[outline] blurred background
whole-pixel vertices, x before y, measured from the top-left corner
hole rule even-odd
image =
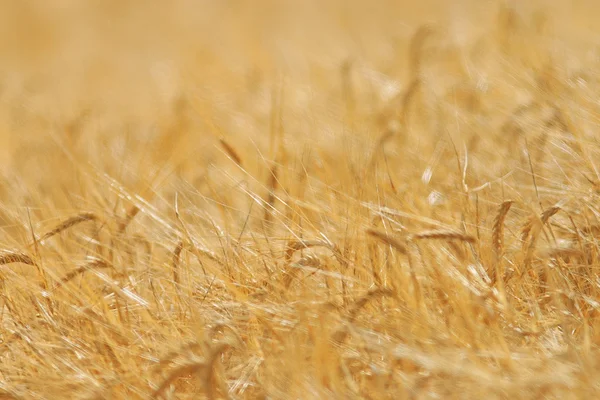
[[[483,132],[496,132],[516,108],[538,93],[539,71],[553,70],[547,74],[564,83],[583,68],[591,71],[598,62],[597,7],[593,1],[437,1],[347,0],[307,1],[243,0],[211,1],[173,0],[168,2],[126,1],[2,1],[0,8],[0,171],[5,178],[0,185],[0,197],[33,201],[43,192],[49,207],[78,207],[90,198],[82,166],[108,173],[135,193],[155,186],[156,175],[172,174],[208,196],[210,191],[201,185],[211,181],[218,187],[237,184],[236,179],[226,181],[210,173],[235,174],[218,140],[234,143],[247,171],[265,183],[271,163],[282,157],[305,159],[309,153],[315,166],[341,165],[339,160],[352,159],[359,170],[384,132],[394,132],[403,123],[397,118],[403,93],[414,82],[418,60],[418,73],[427,86],[412,117],[412,129],[401,148],[388,147],[391,156],[424,170],[437,153],[431,111],[440,98],[467,109],[468,124],[446,124],[447,132],[469,139],[473,168],[484,164],[489,174],[478,180],[496,179],[510,168],[495,167],[494,160],[505,165],[506,154],[495,154],[496,146],[475,147]],[[472,113],[472,93],[480,97],[479,112]],[[320,178],[332,185],[343,177],[324,174]],[[273,131],[283,132],[279,150],[274,144]],[[597,118],[589,112],[584,120],[593,125]]]
[[[334,115],[340,102],[336,97],[322,98],[328,85],[334,92],[340,85],[340,68],[353,64],[358,85],[369,85],[375,102],[391,97],[408,83],[408,46],[417,29],[424,24],[442,22],[447,29],[446,44],[460,46],[479,39],[494,26],[502,1],[438,0],[405,1],[377,0],[277,1],[273,0],[243,1],[174,0],[169,2],[121,1],[3,1],[0,6],[0,108],[3,131],[32,133],[49,126],[67,126],[86,118],[97,122],[107,116],[115,123],[152,126],[166,115],[171,115],[184,101],[218,114],[220,124],[243,124],[251,131],[257,128],[250,119],[267,113],[272,84],[285,77],[288,81],[288,100],[300,113],[312,107],[325,108]],[[598,35],[593,1],[517,1],[519,9],[534,10],[541,22],[551,17],[553,33],[562,40],[572,39],[567,48],[588,48]],[[192,112],[191,117],[200,117],[200,112]],[[311,89],[318,85],[320,94]]]

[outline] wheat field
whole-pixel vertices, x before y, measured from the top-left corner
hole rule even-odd
[[[0,399],[590,399],[600,395],[600,101],[600,30],[597,26],[598,6],[592,1],[297,0],[41,1],[1,2],[0,8]]]

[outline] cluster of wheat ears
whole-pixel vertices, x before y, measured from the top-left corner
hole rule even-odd
[[[17,2],[0,6],[0,50],[5,58],[0,64],[0,363],[0,399],[415,399],[594,398],[600,394],[600,102],[600,80],[592,1],[509,4],[498,2],[387,1],[275,2],[266,0],[229,2],[176,0],[153,5],[132,1],[80,2]]]

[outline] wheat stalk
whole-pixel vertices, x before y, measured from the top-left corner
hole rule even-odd
[[[242,167],[242,162],[241,158],[237,152],[224,138],[219,138],[219,142],[221,146],[225,151],[230,158],[240,167]]]
[[[4,265],[14,263],[21,263],[33,266],[36,266],[36,264],[31,257],[24,253],[10,252],[4,252],[0,254],[0,265]]]
[[[267,183],[267,196],[264,217],[265,226],[269,227],[272,220],[272,217],[275,210],[276,191],[278,187],[278,166],[274,163],[269,171],[269,175]]]
[[[117,231],[117,235],[122,235],[125,231],[128,226],[135,217],[140,211],[139,207],[135,205],[134,205],[129,208],[129,209],[126,214],[121,220],[118,227]]]
[[[562,209],[557,206],[552,206],[543,211],[539,218],[534,215],[530,217],[523,231],[524,238],[530,237],[528,241],[524,242],[523,247],[525,251],[524,266],[527,271],[531,265],[532,257],[533,257],[538,237],[544,226],[552,216]]]
[[[456,240],[465,242],[470,243],[475,243],[476,239],[474,236],[453,231],[443,230],[433,230],[429,231],[425,231],[421,232],[411,235],[411,238],[421,240]]]
[[[407,247],[397,239],[385,233],[378,230],[369,228],[365,231],[369,235],[390,246],[402,254],[407,255],[408,253]]]
[[[504,244],[504,222],[509,211],[514,201],[508,200],[502,203],[494,220],[494,224],[492,230],[492,242],[498,258],[502,255]]]
[[[178,284],[180,283],[179,276],[179,271],[180,256],[184,245],[183,241],[179,241],[175,248],[173,252],[172,261],[173,278],[174,282]]]
[[[76,215],[67,219],[59,224],[55,227],[43,235],[39,240],[41,242],[46,240],[74,226],[83,222],[90,221],[94,221],[98,219],[96,214],[89,212],[85,212]]]
[[[110,264],[103,260],[94,260],[86,264],[71,271],[64,276],[55,288],[55,290],[66,284],[77,276],[91,270],[105,269],[108,268],[115,268]]]
[[[287,270],[284,280],[284,285],[287,289],[291,283],[297,269],[290,269],[289,267],[293,254],[297,251],[313,247],[323,247],[329,249],[337,259],[340,264],[343,264],[343,257],[337,246],[324,240],[292,240],[287,243],[287,248],[285,254],[285,262]]]

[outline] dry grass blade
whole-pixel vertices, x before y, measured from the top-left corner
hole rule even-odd
[[[242,162],[241,158],[237,152],[226,140],[222,138],[218,140],[220,144],[227,154],[238,166],[242,167]]]
[[[31,257],[24,253],[9,252],[0,253],[0,265],[15,263],[21,263],[33,266],[36,266],[36,264]]]
[[[206,277],[207,273],[203,263],[202,264],[201,255],[207,256],[210,259],[218,263],[221,267],[226,267],[224,263],[213,253],[206,249],[201,249],[196,246],[188,229],[186,224],[179,213],[178,196],[176,192],[175,199],[175,214],[177,219],[183,230],[184,236],[188,243],[191,250],[197,259]],[[181,246],[186,246],[183,242]]]
[[[474,236],[458,232],[442,230],[433,230],[429,231],[425,231],[414,234],[412,236],[413,239],[424,240],[456,240],[465,242],[470,243],[475,243],[476,239]]]
[[[268,227],[272,220],[275,204],[276,197],[275,193],[278,187],[278,168],[277,164],[273,164],[269,172],[269,177],[267,183],[267,188],[268,192],[266,201],[267,205],[265,208],[264,221]]]
[[[369,235],[390,246],[402,254],[406,255],[408,252],[406,246],[397,239],[381,231],[369,228],[365,231]]]
[[[93,221],[97,220],[97,216],[93,213],[85,212],[69,218],[59,224],[54,228],[42,236],[38,241],[43,241],[72,227],[83,222],[89,221]]]

